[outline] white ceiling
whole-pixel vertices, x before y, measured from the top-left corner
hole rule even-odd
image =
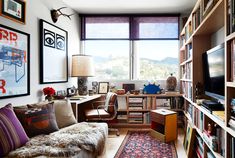
[[[182,13],[182,14],[191,12],[191,11],[197,0],[63,0],[66,4],[75,10],[79,13],[88,13],[92,14],[92,13],[103,14],[114,13],[112,14],[131,13]]]

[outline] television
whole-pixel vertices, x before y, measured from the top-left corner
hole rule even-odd
[[[203,69],[205,94],[211,97],[217,101],[220,102],[221,100],[224,101],[225,85],[225,61],[224,54],[225,50],[224,47],[224,43],[223,43],[203,53]]]

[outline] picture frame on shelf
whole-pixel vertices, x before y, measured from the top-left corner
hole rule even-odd
[[[193,146],[193,144],[195,136],[195,128],[191,127],[191,126],[188,122],[187,127],[184,139],[183,145],[185,149],[187,156],[190,157],[192,156]]]
[[[41,84],[52,83],[63,83],[68,81],[68,47],[67,49],[68,41],[68,32],[42,19],[40,19],[40,82]]]
[[[130,94],[132,90],[135,90],[135,84],[129,83],[126,84],[125,82],[122,86],[122,87],[125,91],[125,93],[129,92]]]
[[[0,24],[0,31],[1,29],[0,36],[2,37],[0,40],[0,51],[1,49],[0,58],[0,99],[5,98],[24,96],[29,95],[30,93],[30,35],[27,33],[14,29],[10,27],[6,26]]]
[[[99,94],[107,94],[109,90],[109,82],[99,82],[98,91]]]
[[[25,2],[21,0],[1,0],[0,3],[1,3],[0,6],[0,15],[4,17],[19,23],[24,24],[25,24],[26,14],[26,2]]]
[[[67,88],[67,96],[69,97],[73,96],[77,94],[77,89],[73,86],[74,87]]]

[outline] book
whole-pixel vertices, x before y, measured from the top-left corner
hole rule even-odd
[[[234,82],[235,80],[235,40],[234,38],[231,42],[231,81]]]
[[[212,114],[222,121],[225,122],[225,111],[212,111]]]

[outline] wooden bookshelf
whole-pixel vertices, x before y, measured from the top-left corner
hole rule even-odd
[[[228,11],[229,2],[231,1],[235,4],[235,0],[214,0],[212,6],[208,6],[209,9],[206,12],[203,10],[210,1],[211,0],[198,0],[195,5],[185,25],[182,29],[180,36],[187,34],[185,40],[181,46],[179,51],[180,63],[181,78],[180,80],[181,92],[185,101],[184,113],[187,121],[189,123],[196,129],[196,133],[202,138],[203,142],[203,146],[204,152],[203,157],[207,157],[206,152],[210,151],[216,158],[230,158],[232,152],[235,152],[231,147],[231,142],[235,137],[235,130],[229,126],[229,121],[231,117],[231,99],[235,97],[235,82],[231,80],[231,44],[235,37],[235,33],[228,30],[230,24],[231,24]],[[199,81],[203,86],[204,82],[203,78],[202,55],[203,53],[221,43],[214,43],[215,34],[224,29],[224,35],[223,40],[225,47],[225,98],[224,102],[225,112],[224,118],[221,118],[213,114],[201,106],[196,104],[196,99],[195,86]],[[195,114],[191,116],[187,110],[191,106],[203,116],[203,129],[208,131],[207,126],[208,122],[215,124],[221,129],[222,133],[224,132],[225,136],[223,139],[224,146],[224,153],[214,151],[212,146],[203,138],[203,131],[196,126],[195,121]],[[192,78],[185,78],[184,74],[184,70],[187,63],[192,63],[191,72],[192,70]],[[187,45],[192,43],[192,58],[187,58],[186,54],[187,52]],[[185,89],[185,84],[191,85],[192,89],[190,93],[192,95],[190,98]],[[188,29],[189,25],[193,26],[192,32],[188,33]],[[235,11],[233,11],[234,17],[235,20]],[[205,97],[203,94],[200,96]],[[201,15],[197,14],[200,12]]]

